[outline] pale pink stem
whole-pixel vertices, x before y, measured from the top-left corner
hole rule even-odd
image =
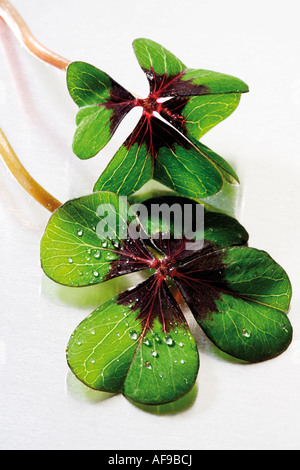
[[[8,0],[0,0],[0,15],[13,32],[21,44],[25,46],[29,52],[45,62],[46,62],[53,66],[65,71],[70,63],[70,61],[55,53],[43,46],[32,34],[25,22],[17,11]]]

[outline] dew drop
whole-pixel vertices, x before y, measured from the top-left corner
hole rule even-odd
[[[92,334],[90,335],[95,335],[95,331],[93,330],[92,329],[90,333]]]
[[[95,278],[96,276],[96,278],[99,277],[99,273],[96,271],[95,270],[93,274]]]
[[[95,259],[99,259],[101,255],[101,252],[98,250],[96,250],[94,254]]]
[[[281,325],[282,330],[286,333],[290,332],[289,331],[288,327],[284,324]]]
[[[112,261],[117,259],[117,258],[116,254],[109,251],[105,254],[105,257],[107,261]]]
[[[242,331],[242,335],[247,338],[251,337],[250,336],[250,335],[249,331],[245,328],[243,328]]]
[[[156,332],[155,334],[154,332],[153,337],[154,339],[157,343],[161,343],[161,340]]]
[[[166,335],[164,339],[164,342],[169,346],[174,346],[175,343],[174,342],[171,336],[170,335]]]
[[[180,361],[182,365],[183,364],[186,362],[183,360]]]
[[[103,248],[106,248],[108,245],[108,243],[105,239],[101,244]]]
[[[76,344],[80,346],[81,345],[83,344],[79,341],[76,341]]]
[[[69,258],[68,260],[69,264],[73,264],[73,258]]]
[[[80,229],[77,231],[77,235],[80,237],[84,236],[83,235],[83,231],[84,230]]]
[[[152,366],[150,362],[148,361],[147,360],[144,364],[144,367],[150,369],[152,369]]]
[[[179,344],[180,347],[183,347],[184,345],[181,341]]]
[[[135,340],[138,338],[137,332],[133,330],[131,331],[130,331],[129,335],[130,339]]]
[[[90,362],[93,364],[95,363],[95,360],[93,359],[92,358]]]
[[[157,358],[159,355],[156,351],[153,351],[152,354],[152,356]]]

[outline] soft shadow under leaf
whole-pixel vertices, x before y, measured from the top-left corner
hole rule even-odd
[[[144,405],[133,402],[131,402],[132,404],[143,411],[156,415],[174,415],[186,411],[193,406],[198,393],[198,387],[196,383],[191,390],[183,397],[173,402],[162,405],[155,406],[149,405]]]

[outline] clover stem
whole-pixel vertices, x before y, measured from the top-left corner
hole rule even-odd
[[[22,187],[38,202],[51,212],[53,212],[62,205],[60,202],[51,195],[33,179],[21,163],[15,153],[8,141],[2,130],[0,128],[0,155],[3,159],[11,173]]]
[[[21,44],[23,45],[34,55],[45,62],[60,69],[65,71],[70,63],[70,61],[51,51],[41,44],[33,35],[21,16],[8,0],[0,0],[0,15],[13,32]]]

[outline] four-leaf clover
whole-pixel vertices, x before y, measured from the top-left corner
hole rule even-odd
[[[248,86],[241,80],[232,76],[201,69],[189,69],[176,57],[162,46],[149,39],[136,39],[133,44],[137,58],[148,79],[150,87],[149,97],[142,99],[134,96],[102,71],[84,62],[72,62],[67,69],[67,85],[72,98],[79,107],[76,121],[77,127],[73,142],[73,151],[79,158],[86,159],[95,156],[109,141],[126,114],[135,107],[141,107],[144,111],[134,130],[119,149],[95,184],[94,191],[110,191],[127,196],[137,191],[150,179],[154,179],[182,195],[198,199],[210,196],[221,190],[225,180],[231,183],[239,182],[235,172],[223,158],[198,141],[208,130],[231,114],[238,105],[241,94],[248,91]]]
[[[200,326],[213,343],[226,353],[248,362],[262,361],[278,355],[288,347],[292,336],[292,328],[287,316],[291,295],[291,287],[287,274],[267,253],[247,246],[248,236],[246,231],[234,218],[215,212],[204,211],[204,227],[193,235],[194,248],[187,249],[187,237],[176,238],[173,224],[137,216],[122,198],[111,192],[98,192],[66,203],[57,210],[50,220],[41,243],[41,257],[43,270],[50,278],[61,284],[76,287],[88,286],[138,271],[144,272],[145,278],[140,284],[125,291],[100,306],[79,325],[71,336],[67,350],[67,360],[72,371],[82,382],[93,389],[116,393],[121,392],[131,401],[147,404],[162,404],[176,400],[188,392],[196,381],[199,364],[197,346],[180,306],[173,296],[174,288],[178,289]],[[192,207],[199,206],[195,201],[170,196],[144,202],[144,206],[151,208],[153,204],[168,203],[171,207],[175,203],[183,208],[189,203]],[[118,223],[114,223],[113,214],[117,215]]]

